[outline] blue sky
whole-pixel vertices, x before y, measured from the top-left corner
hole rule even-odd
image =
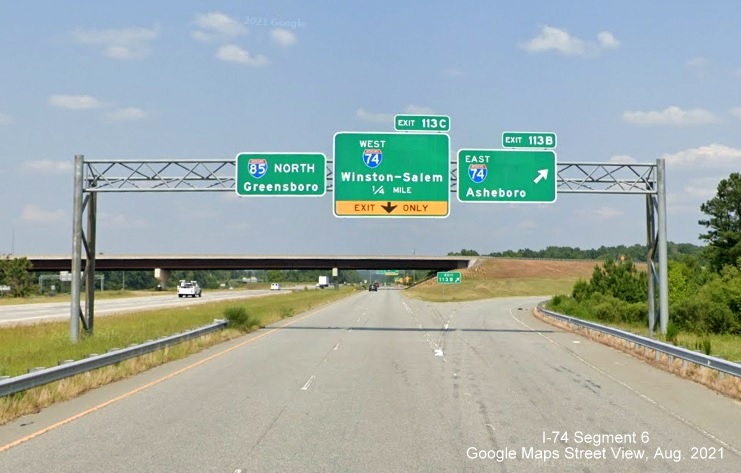
[[[91,159],[230,158],[241,152],[322,152],[331,158],[333,135],[339,131],[393,131],[392,115],[407,112],[444,114],[451,116],[451,152],[462,148],[499,149],[503,130],[550,131],[558,134],[558,161],[652,163],[662,156],[667,162],[669,240],[699,244],[699,205],[713,196],[719,180],[741,169],[741,31],[737,23],[741,7],[734,1],[715,1],[711,9],[699,2],[483,1],[329,2],[325,1],[155,2],[132,1],[123,3],[80,1],[61,7],[55,2],[3,2],[0,18],[0,217],[0,253],[63,254],[71,251],[72,164],[75,153]],[[452,198],[450,215],[443,219],[339,219],[332,214],[332,194],[317,198],[240,198],[231,193],[104,194],[99,201],[98,250],[107,253],[408,254],[438,255],[468,247],[483,252],[562,245],[583,247],[645,243],[645,200],[637,196],[560,195],[553,205],[464,204]]]

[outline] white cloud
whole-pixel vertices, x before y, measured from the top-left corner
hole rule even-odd
[[[696,57],[691,59],[685,64],[689,67],[694,68],[698,68],[706,66],[709,64],[709,60],[707,58],[703,57]]]
[[[67,173],[71,171],[73,167],[71,162],[65,161],[39,160],[23,163],[23,169],[30,170],[35,172],[50,173]]]
[[[673,193],[669,192],[667,195],[667,208],[669,215],[678,215],[680,214],[698,216],[700,203],[696,201],[690,201],[685,194],[679,193]]]
[[[520,47],[531,53],[536,53],[550,51],[556,51],[563,55],[572,56],[597,56],[602,50],[609,49],[614,49],[620,46],[619,42],[612,33],[605,31],[598,33],[596,42],[586,41],[573,36],[565,30],[549,26],[543,26],[540,31],[539,35],[526,42],[520,44]]]
[[[245,26],[227,15],[219,12],[212,12],[205,14],[197,15],[194,22],[198,29],[190,34],[194,39],[205,42],[219,40],[227,40],[242,35],[247,34],[248,30]]]
[[[610,207],[603,206],[595,210],[594,212],[597,217],[604,220],[610,219],[624,214],[624,212],[618,209]]]
[[[717,185],[719,181],[714,179],[707,179],[703,182],[699,180],[695,180],[690,184],[683,187],[684,194],[689,196],[702,199],[704,201],[711,199],[717,193]]]
[[[382,113],[376,113],[370,112],[361,107],[356,110],[356,117],[363,121],[374,123],[393,123],[394,118],[394,114]],[[432,108],[425,106],[410,104],[404,108],[403,113],[415,115],[429,115],[434,113]]]
[[[598,220],[609,220],[624,214],[623,211],[612,207],[602,206],[602,207],[590,209],[586,209],[578,211],[578,214],[586,218],[592,218]]]
[[[714,197],[717,191],[717,185],[722,178],[704,177],[706,178],[699,178],[691,179],[683,185],[681,192],[669,192],[667,195],[667,205],[670,211],[674,213],[691,214],[700,214],[699,208],[702,203]]]
[[[233,44],[232,44],[222,46],[217,50],[216,57],[221,60],[229,62],[233,62],[257,67],[269,64],[268,58],[262,55],[253,56],[247,51]]]
[[[50,211],[45,210],[34,204],[28,204],[22,209],[21,218],[24,222],[41,223],[53,223],[62,221],[64,218],[64,213],[61,209]]]
[[[463,73],[460,69],[454,68],[447,68],[442,71],[442,75],[448,77],[458,77],[463,75]]]
[[[613,155],[615,156],[611,156],[608,160],[609,163],[622,164],[632,164],[637,163],[636,159],[628,155]]]
[[[284,47],[289,47],[294,45],[298,42],[295,33],[287,29],[283,28],[275,28],[270,31],[270,36],[272,41]]]
[[[127,107],[114,110],[105,115],[109,120],[120,121],[131,121],[143,119],[148,117],[148,113],[140,108],[134,107]]]
[[[519,233],[530,232],[538,228],[537,222],[530,220],[525,220],[527,221],[522,221],[515,224],[511,229]]]
[[[148,226],[146,221],[140,218],[133,218],[120,214],[109,214],[102,211],[99,215],[99,219],[107,226],[129,228],[144,228]]]
[[[732,148],[724,145],[716,144],[711,144],[678,152],[673,154],[665,154],[661,157],[666,160],[667,165],[686,166],[688,167],[697,165],[703,168],[714,167],[725,167],[729,166],[737,169],[741,169],[741,149]]]
[[[741,107],[735,107],[730,110],[731,115],[735,116],[733,117],[741,118]]]
[[[718,117],[710,111],[702,109],[683,110],[676,106],[671,106],[661,111],[627,111],[623,113],[623,120],[629,123],[637,125],[650,125],[685,126],[702,125],[715,123],[719,121]]]
[[[394,115],[390,114],[380,113],[375,113],[369,112],[362,108],[358,108],[356,111],[356,117],[363,121],[375,123],[393,123]]]
[[[90,44],[103,47],[103,54],[114,59],[139,59],[147,56],[150,52],[150,43],[158,37],[159,33],[159,27],[155,26],[151,28],[134,27],[130,28],[114,29],[92,30],[77,29],[73,32],[72,37],[76,42],[84,44]]]
[[[8,125],[14,122],[14,121],[13,117],[7,114],[0,113],[0,126],[4,125]]]
[[[620,42],[616,39],[612,33],[606,31],[598,33],[597,38],[599,45],[606,49],[615,49],[620,46]]]
[[[49,105],[72,110],[79,110],[96,109],[101,107],[104,105],[97,99],[88,95],[51,95],[48,99]]]
[[[419,106],[411,104],[406,106],[404,112],[408,114],[429,115],[434,113],[432,108],[424,106]]]

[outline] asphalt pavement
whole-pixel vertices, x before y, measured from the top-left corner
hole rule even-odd
[[[512,298],[460,303],[427,303],[405,298],[403,291],[382,288],[377,292],[366,291],[184,359],[102,388],[0,427],[0,470],[18,473],[43,471],[66,472],[356,472],[570,471],[577,472],[741,472],[741,405],[692,382],[675,377],[623,353],[535,320],[530,309],[543,298]]]

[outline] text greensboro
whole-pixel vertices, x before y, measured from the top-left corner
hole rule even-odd
[[[243,192],[271,192],[278,193],[282,192],[307,193],[315,193],[320,192],[320,188],[319,184],[307,183],[297,183],[293,182],[289,183],[259,183],[245,182],[243,186]]]

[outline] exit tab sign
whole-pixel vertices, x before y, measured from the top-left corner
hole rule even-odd
[[[395,115],[394,124],[396,131],[422,131],[445,132],[450,131],[450,117],[442,115],[415,115],[409,114],[401,115]]]
[[[437,282],[440,284],[461,284],[461,272],[437,272]]]
[[[556,148],[556,134],[551,132],[504,132],[502,135],[502,146],[505,148],[521,148],[544,149],[549,149]]]

